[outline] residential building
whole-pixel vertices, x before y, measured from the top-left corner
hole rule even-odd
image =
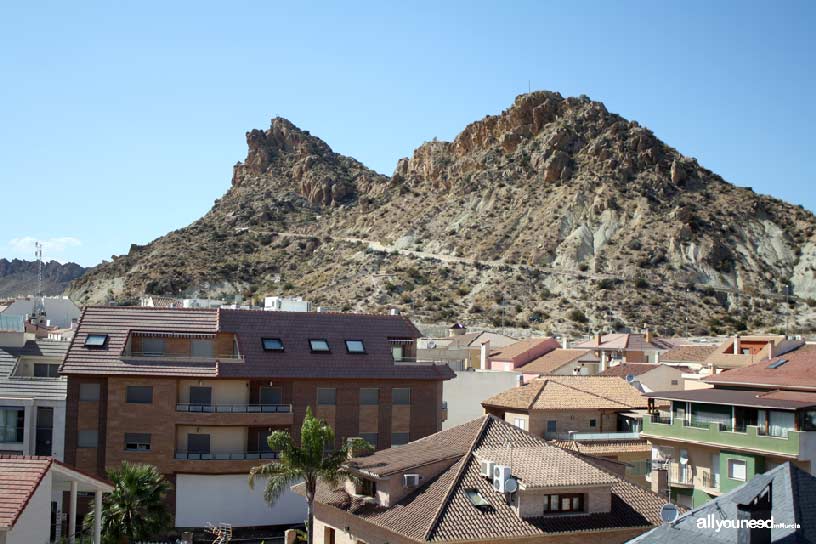
[[[27,321],[34,316],[41,317],[41,325],[55,328],[68,329],[80,317],[81,311],[79,307],[66,296],[51,297],[28,297],[15,300],[2,311],[2,315],[10,316],[15,315],[25,317]]]
[[[653,400],[672,403],[668,410],[652,409],[653,415],[644,419],[642,434],[652,443],[653,485],[669,487],[671,497],[680,504],[697,506],[750,480],[756,475],[788,461],[813,474],[816,454],[816,346],[804,345],[793,351],[741,368],[726,371],[706,378],[705,382],[714,386],[708,389],[646,393]]]
[[[816,509],[816,478],[791,463],[787,462],[762,474],[701,506],[678,517],[675,521],[662,524],[630,542],[641,544],[808,544],[816,542],[816,519],[811,515]],[[756,523],[754,528],[741,522],[752,520],[765,522],[772,519],[774,525]],[[744,526],[736,527],[737,522]]]
[[[599,372],[600,359],[591,351],[587,349],[565,349],[559,348],[548,352],[534,359],[517,370],[523,374],[525,383],[541,376],[550,375],[595,375]]]
[[[608,366],[622,362],[641,363],[655,363],[660,362],[660,354],[671,349],[673,345],[667,341],[656,337],[648,330],[641,334],[622,333],[618,334],[597,334],[591,339],[577,344],[572,347],[590,349],[600,360],[599,372],[603,372]]]
[[[302,500],[289,493],[270,510],[262,499],[262,485],[250,492],[245,482],[249,467],[274,460],[277,454],[269,449],[266,438],[274,430],[287,430],[297,439],[308,406],[337,432],[337,447],[345,437],[361,436],[380,449],[403,444],[439,431],[445,418],[441,383],[454,375],[446,365],[398,362],[414,359],[418,331],[406,317],[384,315],[248,311],[225,309],[169,309],[134,307],[89,307],[85,310],[61,370],[68,378],[66,460],[81,469],[99,474],[125,460],[156,465],[175,486],[171,506],[177,527],[201,527],[209,523],[227,522],[239,527],[302,522],[305,513]]]
[[[771,358],[782,353],[798,347],[804,343],[800,340],[790,340],[782,335],[776,335],[762,336],[758,335],[744,336],[737,335],[721,342],[711,354],[705,359],[705,365],[711,369],[710,373],[716,373],[720,371],[748,366],[757,362]]]
[[[604,376],[613,376],[623,378],[633,386],[643,392],[675,390],[685,390],[685,382],[684,373],[690,373],[691,369],[683,367],[670,366],[662,362],[658,364],[646,363],[622,363],[609,367],[599,375]]]
[[[488,331],[468,331],[461,323],[455,323],[448,328],[448,335],[444,337],[425,337],[418,340],[417,357],[429,360],[448,361],[455,370],[481,369],[482,345],[486,343],[492,348],[501,348],[517,342],[516,338],[502,334]]]
[[[641,420],[648,406],[648,400],[621,378],[597,376],[546,376],[503,392],[482,402],[485,412],[505,420],[537,437],[559,441],[559,445],[587,453],[627,463],[629,467],[627,473],[633,481],[644,484],[651,452],[648,444],[640,435]],[[567,443],[578,443],[574,446]]]
[[[0,455],[0,544],[45,544],[49,542],[60,542],[63,535],[67,536],[66,540],[73,543],[77,528],[76,517],[69,511],[67,527],[62,527],[60,506],[56,499],[64,494],[68,496],[68,505],[75,511],[79,492],[93,497],[97,510],[101,510],[103,494],[113,492],[113,487],[104,480],[78,471],[50,457],[14,456]],[[91,535],[96,543],[101,542],[101,516],[97,520]]]
[[[516,370],[541,356],[558,348],[560,343],[554,337],[531,337],[495,350],[488,342],[482,344],[482,361],[481,368],[486,369],[510,371]]]
[[[544,543],[622,543],[658,525],[662,498],[589,461],[588,457],[555,447],[496,417],[486,416],[398,448],[393,448],[350,460],[347,469],[353,477],[334,487],[319,482],[315,504],[314,544],[397,544],[423,542],[489,543],[498,542]],[[305,492],[301,483],[294,489],[300,493]]]
[[[519,384],[520,374],[510,371],[502,371],[471,369],[455,371],[455,378],[443,382],[443,401],[447,409],[447,418],[443,423],[443,429],[448,429],[479,417],[485,413],[481,401],[498,394]]]
[[[301,297],[266,296],[264,300],[264,310],[269,311],[307,312],[312,311],[312,305],[310,301],[306,301]]]
[[[694,370],[698,371],[707,366],[706,359],[718,349],[718,345],[712,344],[692,344],[690,345],[678,345],[660,355],[660,363],[672,366],[679,366],[688,367]]]

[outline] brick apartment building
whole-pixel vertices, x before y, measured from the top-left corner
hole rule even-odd
[[[168,309],[137,307],[86,307],[60,372],[68,376],[65,452],[66,462],[99,475],[124,460],[156,465],[175,486],[171,503],[178,527],[197,527],[224,521],[240,527],[302,522],[305,512],[302,499],[292,494],[283,497],[272,510],[262,501],[261,485],[251,492],[245,480],[250,467],[274,459],[276,454],[267,447],[266,438],[273,430],[288,430],[297,438],[307,407],[335,428],[337,445],[347,437],[361,436],[380,449],[403,444],[440,431],[445,415],[442,399],[442,382],[454,376],[446,365],[415,363],[417,329],[405,317],[361,314],[271,312],[218,309]]]

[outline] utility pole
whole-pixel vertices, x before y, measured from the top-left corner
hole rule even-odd
[[[785,314],[785,336],[787,337],[789,333],[789,327],[790,305],[790,286],[787,282],[785,285],[785,299],[786,303]]]

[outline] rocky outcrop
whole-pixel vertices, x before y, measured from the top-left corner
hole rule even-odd
[[[14,297],[20,295],[36,295],[38,287],[38,262],[15,259],[9,260],[2,258],[0,262],[0,297]],[[53,260],[43,264],[43,295],[61,295],[72,281],[82,276],[88,270],[75,263],[70,262],[63,264]]]
[[[782,311],[774,297],[790,284],[802,328],[811,327],[808,299],[816,299],[816,218],[804,209],[732,185],[659,140],[650,130],[608,111],[605,106],[586,97],[566,98],[554,92],[535,92],[518,97],[511,108],[468,125],[452,142],[434,141],[421,144],[411,156],[399,160],[391,177],[379,175],[351,158],[334,153],[326,143],[284,119],[274,119],[269,129],[247,132],[248,157],[235,166],[232,187],[201,220],[111,261],[75,283],[72,293],[83,301],[107,296],[125,300],[142,292],[239,292],[246,296],[277,292],[303,295],[328,306],[375,310],[396,305],[426,320],[462,319],[492,323],[499,317],[552,331],[649,323],[676,330],[689,324],[715,332],[746,326],[772,328]],[[571,321],[567,312],[576,307],[587,316],[588,324]]]

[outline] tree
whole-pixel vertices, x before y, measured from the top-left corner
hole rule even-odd
[[[276,462],[253,467],[249,475],[249,485],[253,488],[256,477],[266,477],[264,498],[272,506],[287,488],[302,481],[305,485],[307,508],[307,532],[309,544],[313,543],[313,507],[318,481],[322,480],[329,485],[336,485],[345,474],[342,466],[347,458],[347,449],[344,444],[339,450],[326,451],[326,446],[334,444],[335,435],[330,426],[312,415],[311,409],[307,408],[306,415],[301,428],[301,446],[296,446],[289,431],[275,431],[269,436],[267,441],[270,448],[280,454]]]
[[[113,492],[103,497],[102,512],[102,526],[103,542],[114,544],[126,544],[132,541],[146,540],[156,536],[169,527],[171,519],[164,499],[172,487],[155,466],[143,464],[132,464],[124,461],[118,469],[107,470],[108,479],[113,483]],[[92,509],[85,518],[84,523],[86,529],[93,529],[96,512]]]

